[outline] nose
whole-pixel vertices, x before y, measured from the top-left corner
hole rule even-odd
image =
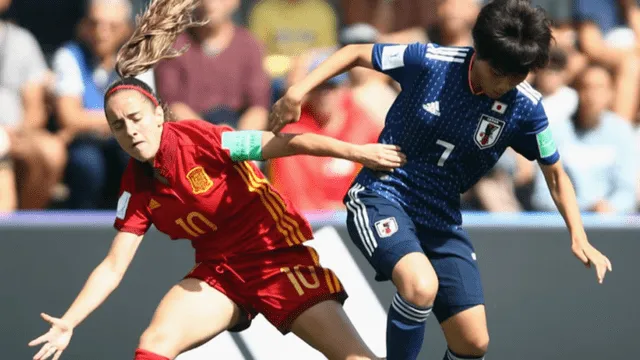
[[[135,123],[133,122],[127,121],[126,130],[127,130],[127,134],[132,138],[133,138],[137,137],[139,132]]]

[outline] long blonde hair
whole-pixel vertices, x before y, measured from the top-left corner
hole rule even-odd
[[[161,60],[178,57],[188,50],[188,45],[178,50],[174,49],[173,45],[178,35],[188,28],[204,25],[208,21],[199,21],[194,18],[194,11],[200,4],[202,0],[153,0],[145,12],[136,17],[136,27],[130,39],[122,46],[117,55],[116,70],[121,78],[134,77],[143,73],[150,69]]]

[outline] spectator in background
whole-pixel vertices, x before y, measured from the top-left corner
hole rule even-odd
[[[477,0],[440,0],[435,7],[436,18],[428,29],[429,41],[446,46],[473,46],[472,30],[480,8]]]
[[[8,212],[17,209],[41,209],[46,207],[50,199],[52,189],[61,177],[66,155],[63,143],[56,137],[45,130],[47,116],[45,104],[45,90],[48,74],[48,70],[41,50],[36,40],[27,30],[7,22],[0,21],[0,212]],[[10,4],[10,0],[0,0],[0,13],[4,12]]]
[[[566,82],[568,61],[566,53],[561,49],[555,46],[550,52],[549,56],[550,58],[547,67],[537,72],[535,79],[535,87],[543,96],[542,103],[550,123],[554,123],[560,121],[567,121],[577,109],[578,105],[578,95],[575,89],[568,86]]]
[[[360,169],[359,165],[346,160],[305,156],[296,156],[271,160],[268,166],[271,183],[284,196],[289,197],[297,208],[303,211],[344,209],[342,198]],[[299,121],[284,128],[284,132],[311,132],[358,144],[377,142],[382,126],[367,117],[354,103],[349,88],[345,87],[347,76],[342,74],[331,79],[311,92],[305,101]],[[307,69],[311,70],[317,66],[326,58],[325,54],[314,57]]]
[[[262,47],[249,31],[232,23],[232,15],[239,7],[239,0],[203,0],[200,10],[202,18],[207,18],[209,23],[201,27],[190,29],[179,36],[176,42],[176,48],[190,47],[188,51],[180,57],[163,61],[157,65],[155,72],[158,93],[178,118],[203,118],[215,124],[224,123],[238,129],[265,129],[267,120],[268,110],[270,103],[270,80],[263,67],[263,54]]]
[[[295,58],[314,48],[329,48],[337,46],[338,18],[332,7],[324,0],[262,0],[255,5],[249,16],[249,27],[256,37],[264,43],[266,47],[267,57],[265,62],[267,70],[273,81],[273,98],[279,98],[286,86],[286,77]]]
[[[563,160],[563,164],[575,187],[579,206],[582,211],[627,213],[635,210],[636,184],[638,177],[638,158],[631,125],[625,120],[607,110],[611,103],[613,95],[612,78],[605,68],[598,66],[590,66],[578,79],[577,87],[579,96],[579,107],[575,115],[570,119],[551,124],[555,140]],[[534,196],[532,202],[538,210],[550,211],[555,208],[553,201],[546,188],[542,173],[538,172],[535,184]]]
[[[638,53],[640,42],[640,10],[634,0],[574,0],[574,17],[578,25],[578,38],[580,47],[590,60],[605,67],[614,74],[615,94],[612,106],[613,111],[628,121],[634,120],[638,109],[638,98],[640,94],[640,57]]]
[[[56,78],[55,82],[56,112],[61,134],[69,145],[69,154],[66,179],[70,192],[68,207],[78,209],[87,209],[103,207],[113,208],[119,185],[118,181],[129,157],[120,148],[112,136],[103,112],[103,98],[104,92],[111,82],[117,78],[114,67],[117,50],[130,34],[132,9],[128,0],[91,0],[85,16],[81,21],[79,27],[79,40],[67,43],[54,54],[53,63]],[[143,80],[153,82],[153,75],[149,73],[142,75]]]
[[[380,72],[362,67],[354,67],[348,73],[352,97],[356,105],[366,113],[369,118],[377,123],[381,127],[383,127],[388,111],[397,97],[398,91],[393,85],[393,80],[388,76]],[[378,31],[370,25],[364,24],[357,24],[344,29],[340,35],[340,41],[343,46],[351,44],[374,43],[378,41],[380,35]]]
[[[393,1],[385,0],[340,0],[340,7],[343,23],[347,27],[355,25],[367,24],[372,26],[381,33],[388,33],[392,31],[393,23]]]
[[[77,24],[84,14],[88,0],[58,0],[54,1],[40,0],[19,0],[13,2],[8,11],[7,16],[21,26],[31,31],[40,44],[44,53],[46,58],[50,59],[55,50],[65,42],[75,37]]]

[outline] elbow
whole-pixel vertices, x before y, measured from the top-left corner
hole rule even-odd
[[[371,53],[373,48],[373,44],[352,44],[345,46],[344,51],[351,55],[354,59],[355,64],[353,65],[369,67],[371,60]]]
[[[116,287],[120,282],[124,276],[128,267],[128,264],[124,264],[124,262],[117,259],[113,259],[109,257],[102,262],[99,267],[100,271],[105,279],[106,279]]]

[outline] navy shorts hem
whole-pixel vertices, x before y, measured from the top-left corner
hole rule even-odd
[[[452,317],[464,311],[479,305],[484,305],[484,298],[479,298],[474,301],[473,299],[465,299],[469,302],[463,305],[454,304],[450,304],[445,308],[438,308],[436,305],[433,309],[433,312],[437,319],[440,324],[441,324]]]
[[[420,244],[413,240],[407,240],[399,242],[388,248],[384,249],[384,252],[378,253],[376,252],[382,249],[377,249],[372,258],[376,272],[375,281],[387,281],[392,279],[393,270],[398,262],[405,256],[412,253],[418,253],[425,254]]]

